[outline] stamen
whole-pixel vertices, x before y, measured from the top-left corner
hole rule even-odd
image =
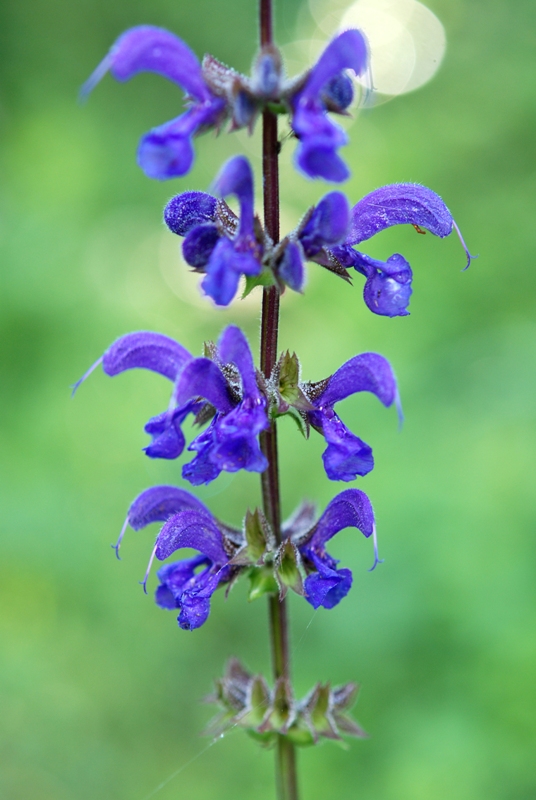
[[[123,525],[118,539],[115,545],[113,543],[111,546],[115,551],[116,556],[118,560],[121,560],[119,553],[119,549],[129,523],[128,515]]]
[[[156,551],[156,543],[152,552],[150,558],[145,575],[143,580],[139,582],[143,587],[144,593],[147,594],[147,582]]]
[[[394,403],[397,411],[399,426],[399,431],[401,430],[403,425],[404,419],[404,415],[402,407],[399,393],[397,388]]]
[[[103,357],[102,355],[72,387],[72,391],[71,395],[73,398],[78,388],[90,375],[96,368],[96,367],[102,363]]]
[[[374,554],[374,563],[372,567],[368,570],[369,572],[374,570],[378,564],[384,563],[384,560],[379,558],[377,538],[376,529],[375,525],[373,525],[373,530],[372,534],[373,538]]]
[[[467,263],[462,271],[465,271],[469,267],[472,260],[478,257],[478,255],[475,256],[471,255],[464,240],[460,230],[453,219],[453,226],[458,236],[467,256]]]
[[[375,89],[370,61],[368,57],[367,62],[367,66],[365,72],[360,76],[361,80],[358,81],[359,87],[363,91],[359,99],[358,108],[370,108],[374,106],[376,87]]]
[[[412,225],[417,233],[420,234],[424,235],[428,232],[427,231],[422,229],[418,224],[412,223]]]
[[[112,66],[112,58],[110,53],[101,62],[87,80],[80,88],[78,98],[80,102],[85,102],[89,94],[106,74]]]

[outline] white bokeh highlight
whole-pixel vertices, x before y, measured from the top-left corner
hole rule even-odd
[[[339,0],[309,0],[310,11],[319,29],[330,38],[342,29],[359,28],[365,33],[369,43],[371,54],[371,74],[360,79],[363,85],[377,94],[383,95],[385,99],[412,91],[422,86],[432,78],[440,66],[446,50],[446,37],[443,25],[433,12],[417,0],[359,0],[350,5]]]

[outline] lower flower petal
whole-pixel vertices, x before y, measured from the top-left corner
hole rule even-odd
[[[407,309],[412,292],[411,278],[407,281],[402,282],[383,273],[377,273],[366,281],[363,294],[366,305],[373,313],[390,317],[410,315]]]
[[[207,451],[199,454],[190,462],[182,467],[182,477],[194,486],[204,485],[210,483],[218,477],[222,470],[220,466],[212,462],[209,457],[209,452]]]
[[[187,123],[186,116],[192,112],[188,111],[180,118],[153,129],[140,140],[137,155],[138,164],[148,177],[159,180],[165,180],[186,174],[191,168],[194,157],[194,152],[191,140],[195,126],[180,125],[181,122]]]
[[[324,415],[322,426],[322,432],[329,444],[322,456],[325,470],[328,477],[332,480],[352,481],[358,476],[364,476],[373,469],[374,463],[371,447],[354,434],[345,426],[337,415],[333,413],[331,417]]]
[[[305,599],[316,609],[321,606],[327,609],[330,609],[337,605],[348,593],[352,585],[352,572],[348,569],[344,568],[339,570],[331,569],[326,569],[322,572],[317,572],[312,574],[307,577],[304,584],[305,594]]]
[[[196,585],[184,591],[180,598],[179,603],[180,613],[178,617],[178,623],[181,628],[185,630],[193,630],[203,625],[207,619],[210,611],[210,605],[211,597],[221,581],[225,579],[226,575],[219,570],[214,574],[207,572],[203,573]]]
[[[146,455],[152,458],[175,459],[182,453],[185,445],[185,438],[180,426],[189,413],[194,413],[200,404],[193,402],[175,410],[172,414],[166,411],[151,419],[145,426],[144,431],[153,437],[151,444],[144,449]]]
[[[298,292],[302,292],[305,284],[304,255],[302,247],[298,244],[294,242],[289,242],[285,249],[277,268],[277,274],[291,289]]]
[[[333,138],[314,137],[302,137],[296,155],[296,161],[298,168],[310,178],[318,178],[337,183],[341,183],[348,179],[350,173],[346,165],[336,152],[336,147],[346,144],[346,136]]]
[[[137,156],[138,163],[147,176],[159,180],[165,180],[186,174],[192,166],[194,155],[193,146],[191,140],[196,132],[215,123],[224,106],[224,100],[217,99],[212,101],[194,106],[186,111],[182,116],[153,129],[140,140]]]
[[[211,561],[204,556],[200,555],[190,559],[186,559],[165,565],[158,570],[157,574],[160,584],[157,588],[155,594],[155,601],[160,607],[171,610],[175,609],[179,607],[179,599],[183,592],[186,585],[195,578],[196,568],[202,565],[211,565]]]
[[[207,224],[197,225],[188,232],[182,246],[183,255],[187,263],[196,269],[203,269],[208,263],[216,246],[221,238],[218,229],[215,225],[209,223]]]
[[[214,429],[216,422],[216,417],[210,424],[207,429],[197,436],[189,445],[188,450],[197,452],[197,456],[182,468],[182,477],[193,485],[200,485],[207,484],[216,479],[221,472],[221,468],[212,461],[210,457],[212,451],[214,438]]]
[[[217,305],[226,306],[231,302],[237,291],[240,276],[240,272],[236,269],[236,253],[231,241],[222,238],[215,248],[207,267],[207,273],[201,284],[203,291],[214,300]]]

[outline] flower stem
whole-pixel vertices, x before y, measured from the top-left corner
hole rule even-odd
[[[278,163],[279,147],[276,115],[266,109],[263,114],[263,194],[265,227],[274,244],[279,241],[279,180]],[[276,422],[272,419],[269,429],[261,433],[260,440],[261,447],[268,461],[268,468],[261,476],[261,480],[264,511],[274,531],[277,541],[281,542],[281,514]],[[272,594],[269,599],[270,634],[274,680],[281,678],[288,680],[290,675],[290,663],[286,601]],[[275,286],[263,289],[260,362],[263,375],[269,377],[277,360],[279,313],[279,289]],[[278,735],[275,760],[277,795],[278,800],[298,800],[295,746],[286,738]],[[273,44],[273,23],[272,0],[260,0],[260,34],[261,46]]]

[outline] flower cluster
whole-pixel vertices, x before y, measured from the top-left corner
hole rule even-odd
[[[316,744],[321,737],[339,741],[343,734],[365,739],[368,735],[347,713],[356,701],[359,686],[353,683],[335,687],[318,683],[305,697],[298,701],[294,697],[290,683],[281,677],[271,691],[263,675],[253,675],[236,659],[230,659],[224,677],[217,680],[214,694],[206,698],[206,702],[217,704],[221,709],[221,713],[210,722],[206,733],[216,737],[235,725],[244,728],[265,745],[273,744],[278,735],[286,735],[295,745],[304,746]]]
[[[263,273],[261,282],[277,284],[281,291],[286,286],[301,292],[305,284],[304,261],[314,262],[348,280],[350,267],[367,277],[363,297],[369,309],[378,315],[405,316],[412,289],[412,269],[402,255],[395,253],[383,263],[353,248],[388,227],[408,223],[422,233],[424,228],[443,239],[456,229],[467,256],[467,267],[472,259],[448,208],[440,197],[429,188],[415,184],[394,184],[385,186],[366,195],[351,210],[345,196],[339,192],[330,192],[308,211],[297,228],[276,245],[271,242],[254,211],[253,171],[246,157],[238,156],[228,161],[215,181],[214,188],[219,197],[199,191],[190,191],[174,196],[164,208],[164,221],[172,232],[184,238],[182,248],[184,259],[195,271],[204,274],[201,289],[219,305],[227,306],[236,294],[240,277],[257,278]],[[235,194],[239,202],[240,216],[236,216],[222,198]]]
[[[314,506],[306,502],[282,527],[282,541],[279,545],[270,526],[260,510],[246,514],[242,530],[236,529],[218,520],[202,502],[186,491],[174,486],[160,485],[143,491],[131,504],[118,540],[114,546],[117,556],[128,526],[137,531],[154,522],[165,522],[158,534],[143,583],[145,589],[154,557],[163,562],[179,549],[190,548],[199,553],[192,557],[166,564],[156,573],[160,582],[155,595],[156,602],[161,608],[179,611],[178,622],[181,628],[191,630],[203,625],[209,614],[211,597],[219,586],[232,584],[240,574],[246,573],[250,580],[250,600],[276,590],[283,598],[289,588],[301,595],[315,608],[334,608],[348,593],[352,584],[352,573],[348,568],[337,569],[338,562],[326,550],[326,544],[335,534],[348,527],[355,527],[367,538],[372,536],[374,544],[374,567],[379,563],[373,511],[368,497],[361,490],[349,489],[335,496],[317,521]]]
[[[345,114],[353,99],[353,85],[347,74],[348,69],[361,76],[366,70],[368,63],[367,43],[359,30],[349,30],[342,33],[329,44],[315,65],[304,74],[290,79],[285,78],[280,52],[273,45],[263,48],[256,59],[251,77],[247,77],[223,65],[212,56],[205,56],[202,65],[184,42],[167,30],[151,26],[138,26],[122,34],[82,88],[82,94],[87,95],[109,70],[118,81],[126,81],[142,71],[154,72],[168,79],[185,90],[189,107],[182,115],[153,129],[142,138],[138,150],[138,163],[149,177],[162,180],[184,175],[191,169],[194,156],[192,141],[193,137],[210,129],[218,130],[228,121],[232,130],[247,127],[251,132],[261,111],[267,106],[290,115],[291,126],[299,142],[296,163],[306,176],[337,182],[345,180],[350,173],[336,151],[348,142],[346,133],[328,118],[327,113]]]
[[[151,458],[175,459],[181,455],[187,445],[181,426],[190,414],[198,424],[210,423],[186,448],[196,453],[194,459],[183,467],[182,476],[193,485],[211,483],[222,471],[235,472],[241,469],[262,473],[267,467],[266,458],[260,449],[258,435],[269,426],[269,418],[290,414],[303,423],[306,437],[311,428],[323,435],[327,444],[323,459],[326,475],[332,480],[350,481],[371,471],[374,465],[371,447],[347,428],[333,409],[336,404],[351,395],[365,391],[372,393],[387,407],[395,403],[400,410],[396,380],[390,364],[383,356],[373,353],[359,354],[346,362],[331,376],[315,383],[300,381],[300,363],[295,355],[283,354],[267,381],[256,371],[247,339],[237,326],[227,326],[217,344],[205,343],[205,357],[195,358],[179,343],[163,334],[142,332],[128,334],[115,341],[75,385],[74,391],[100,363],[107,375],[114,376],[133,368],[147,369],[162,375],[174,383],[168,409],[147,421],[144,429],[153,439],[144,452]]]

